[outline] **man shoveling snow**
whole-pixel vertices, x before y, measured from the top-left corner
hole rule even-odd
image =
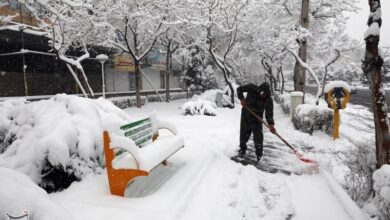
[[[265,113],[266,121],[270,127],[270,131],[274,134],[276,133],[276,129],[274,128],[273,111],[273,102],[269,85],[266,81],[259,86],[252,84],[248,84],[241,86],[237,87],[237,94],[242,106],[243,106],[241,115],[240,136],[240,144],[239,155],[243,156],[246,152],[247,148],[247,143],[249,139],[252,132],[253,132],[253,136],[256,155],[258,162],[263,155],[263,136],[262,123],[260,123],[250,111],[248,107],[254,111],[257,115],[261,116]],[[244,97],[245,92],[248,94]]]

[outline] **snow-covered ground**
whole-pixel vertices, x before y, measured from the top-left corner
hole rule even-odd
[[[330,220],[363,219],[361,212],[340,188],[328,171],[334,175],[336,180],[342,183],[346,168],[334,157],[334,152],[347,150],[353,148],[356,142],[367,140],[372,136],[369,111],[363,108],[349,108],[342,112],[341,138],[335,142],[330,136],[316,131],[312,136],[295,130],[288,116],[283,113],[279,105],[275,104],[275,121],[278,132],[295,146],[305,152],[305,156],[320,161],[321,169],[320,174],[308,175],[285,175],[280,173],[272,174],[260,171],[251,166],[243,166],[228,159],[238,150],[240,116],[241,106],[234,109],[217,109],[218,113],[216,117],[202,115],[184,116],[180,107],[188,100],[181,100],[168,103],[151,103],[140,109],[133,108],[125,110],[130,119],[141,119],[155,112],[160,119],[167,120],[176,126],[185,141],[185,147],[170,158],[166,167],[158,166],[149,177],[139,178],[127,188],[125,198],[110,195],[106,172],[98,173],[91,173],[80,182],[75,182],[67,189],[61,192],[49,194],[49,199],[75,219],[119,219],[168,219],[263,219]],[[279,142],[271,133],[265,132],[265,143]],[[7,210],[0,208],[0,215]],[[302,163],[296,158],[293,163]]]
[[[129,187],[126,195],[133,198],[119,198],[109,194],[106,174],[98,175],[92,175],[80,183],[75,183],[68,189],[62,192],[50,195],[52,199],[73,213],[74,219],[213,219],[344,219],[350,219],[347,212],[322,175],[287,176],[282,174],[270,174],[262,172],[250,166],[246,167],[233,162],[227,157],[237,150],[239,134],[240,107],[233,110],[225,109],[218,109],[218,117],[202,116],[183,116],[179,107],[184,101],[177,101],[170,104],[156,103],[150,104],[141,109],[128,109],[127,113],[133,118],[144,118],[155,110],[161,119],[168,120],[175,124],[185,140],[185,148],[169,159],[169,167],[159,167],[151,177],[145,177]],[[275,116],[277,128],[282,135],[296,143],[315,148],[312,153],[306,155],[318,159],[322,158],[315,153],[331,149],[348,147],[350,143],[343,138],[335,143],[330,137],[319,133],[312,136],[294,130],[286,115],[276,106]],[[266,141],[275,141],[271,134],[266,133]]]

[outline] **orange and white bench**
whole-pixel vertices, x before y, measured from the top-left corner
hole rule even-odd
[[[134,122],[119,127],[124,133],[124,135],[112,134],[111,137],[108,131],[103,132],[104,147],[107,171],[111,194],[123,196],[127,185],[137,177],[142,176],[148,176],[151,171],[161,163],[166,164],[166,160],[180,149],[184,147],[184,141],[183,137],[179,135],[175,127],[168,122],[158,120],[155,116],[151,117]],[[159,130],[165,129],[174,135],[159,137]]]

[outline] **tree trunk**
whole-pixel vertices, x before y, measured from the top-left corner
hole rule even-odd
[[[324,92],[326,80],[328,72],[328,67],[334,63],[339,59],[340,55],[341,55],[339,50],[337,49],[335,49],[336,55],[336,57],[328,63],[325,67],[325,71],[323,81],[323,85],[321,94],[320,98],[323,94],[324,96]]]
[[[231,93],[231,98],[230,96],[232,105],[230,108],[234,108],[235,102],[234,95],[235,97],[235,92],[233,87],[230,81],[228,81],[228,85],[230,89]]]
[[[279,69],[282,80],[281,85],[280,93],[283,94],[284,90],[285,79],[284,76],[283,69],[282,65]]]
[[[273,78],[270,74],[269,77],[269,79],[270,83],[269,81],[270,86],[270,90],[272,96],[274,89],[273,84],[274,86]]]
[[[88,93],[88,97],[93,99],[94,97],[93,93],[90,88],[91,88],[89,82],[88,84],[88,79],[86,79],[81,69],[76,68],[77,72],[76,72],[79,79],[81,79],[81,83],[83,87],[86,91]]]
[[[362,66],[364,73],[367,74],[370,82],[370,86],[373,106],[374,122],[375,126],[376,150],[377,168],[380,168],[384,164],[390,164],[390,159],[389,155],[390,151],[390,144],[389,131],[386,102],[385,97],[385,91],[383,87],[383,77],[381,73],[381,69],[383,64],[383,60],[378,53],[378,46],[380,37],[378,29],[378,33],[370,35],[365,38],[366,46],[366,52],[365,59]],[[381,26],[382,20],[379,15],[375,17],[372,15],[378,15],[377,11],[380,10],[380,0],[368,0],[370,7],[370,14],[368,22],[369,27],[375,30],[375,26]]]
[[[165,80],[166,96],[166,102],[169,102],[170,98],[170,94],[169,91],[170,87],[169,83],[170,67],[170,61],[171,51],[170,49],[171,45],[171,41],[169,41],[167,48],[166,61],[166,65]]]
[[[135,72],[136,88],[136,106],[137,108],[141,108],[142,106],[140,93],[141,87],[141,83],[140,68],[139,61],[135,60],[134,59],[135,67]]]
[[[294,72],[294,87],[295,91],[304,91],[306,78],[306,70],[299,65],[301,64],[297,61],[295,65]],[[308,29],[309,25],[309,0],[302,0],[302,5],[301,12],[300,23],[302,27]],[[301,39],[300,41],[299,55],[300,59],[306,63],[307,63],[307,40],[305,39]]]

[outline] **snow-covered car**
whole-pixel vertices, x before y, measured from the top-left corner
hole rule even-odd
[[[351,85],[350,88],[350,93],[352,94],[356,94],[357,92],[357,88],[355,86]]]
[[[284,85],[284,90],[289,92],[294,91],[294,83],[292,82],[286,82]]]

